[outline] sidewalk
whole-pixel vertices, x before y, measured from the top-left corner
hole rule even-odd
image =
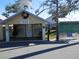
[[[39,40],[40,41],[35,40],[33,41],[27,41],[29,42],[25,41],[20,41],[16,42],[18,41],[6,42],[0,42],[0,48],[5,48],[16,47],[23,46],[27,47],[31,46],[44,45],[66,45],[79,43],[79,40],[70,40],[58,41],[59,42],[55,41],[51,41]]]
[[[69,42],[70,44],[73,43],[79,43],[79,40],[78,39],[74,40],[76,39],[72,40]]]
[[[79,42],[78,38],[77,40],[69,39],[64,40],[66,39],[58,41],[53,40],[53,41],[41,40],[35,40],[23,41],[16,41],[4,42],[0,42],[0,46],[2,44],[9,44],[10,46],[10,44],[23,45],[32,44],[32,43],[36,45],[43,44],[68,44],[66,43],[70,44]]]
[[[35,41],[34,41],[29,44],[33,44],[31,43],[36,42],[34,43],[38,42],[36,43],[40,42],[40,44],[31,45],[30,46],[26,46],[26,42],[17,42],[19,43],[16,42],[12,42],[8,44],[11,44],[11,45],[8,46],[8,48],[6,44],[4,47],[0,47],[0,58],[3,59],[26,59],[24,58],[28,59],[27,58],[29,59],[29,57],[40,55],[41,55],[48,52],[61,49],[67,47],[74,45],[79,44],[79,40],[75,41],[76,40],[72,40],[70,41],[68,42],[70,43],[61,43],[59,42],[60,43],[56,42],[40,41],[37,41],[39,42]],[[17,44],[14,44],[12,43],[16,43]],[[13,46],[11,46],[12,44]],[[43,57],[45,57],[44,55]],[[20,45],[21,44],[23,45]],[[7,47],[5,47],[5,46],[6,46]]]

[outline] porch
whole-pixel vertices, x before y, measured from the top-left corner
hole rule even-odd
[[[4,39],[3,37],[4,41],[8,42],[9,41],[21,41],[34,40],[43,40],[44,35],[44,31],[43,26],[42,24],[15,24],[11,25],[7,25],[3,26],[3,33]]]

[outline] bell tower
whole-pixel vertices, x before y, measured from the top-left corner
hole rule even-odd
[[[32,0],[18,0],[19,6],[20,8],[24,10],[29,9],[33,8],[32,7]]]

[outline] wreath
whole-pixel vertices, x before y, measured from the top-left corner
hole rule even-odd
[[[25,12],[21,12],[23,13],[21,14],[24,19],[27,19],[29,16],[29,14]]]

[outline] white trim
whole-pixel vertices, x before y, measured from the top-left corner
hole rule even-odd
[[[6,41],[7,42],[11,41],[10,40],[9,35],[9,25],[6,25],[5,29]]]
[[[44,23],[42,26],[42,39],[45,40],[45,27],[44,29],[45,25]]]

